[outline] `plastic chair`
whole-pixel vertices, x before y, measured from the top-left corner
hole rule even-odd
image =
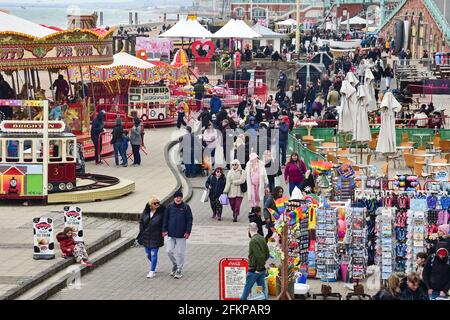
[[[406,167],[410,169],[412,174],[413,172],[414,174],[414,168],[416,157],[414,155],[410,154],[403,154],[403,155],[405,162]]]
[[[440,140],[440,147],[442,152],[446,153],[450,152],[450,140]]]

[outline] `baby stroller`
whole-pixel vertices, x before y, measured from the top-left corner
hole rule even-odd
[[[208,176],[209,172],[209,164],[205,161],[205,157],[202,157],[202,161],[201,163],[196,159],[194,159],[195,163],[195,176],[200,175],[203,177]],[[181,164],[183,167],[182,171],[186,176],[186,167],[183,160],[183,150],[181,146],[179,150],[179,155],[181,160]],[[206,147],[202,146],[202,156]]]

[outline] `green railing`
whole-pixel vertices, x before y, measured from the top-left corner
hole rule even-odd
[[[394,17],[397,13],[403,6],[408,0],[401,0],[397,5],[391,12],[390,10],[390,14],[384,17],[383,21],[381,23],[380,27],[378,28],[378,32],[383,29],[386,24],[394,18]]]
[[[311,162],[313,161],[322,160],[326,160],[326,158],[321,155],[310,150],[303,145],[300,140],[296,138],[291,134],[289,134],[288,147],[288,152],[291,153],[295,152],[299,154],[299,156],[305,163],[307,167],[307,168],[311,169]]]
[[[423,2],[424,4],[432,15],[433,16],[436,23],[444,34],[445,34],[447,41],[449,41],[450,43],[450,27],[445,16],[443,15],[441,11],[433,0],[424,0]],[[447,1],[449,0],[444,0]]]
[[[403,132],[408,134],[408,141],[413,141],[419,143],[421,139],[417,136],[413,136],[416,134],[429,134],[429,136],[423,137],[423,143],[428,142],[432,140],[434,136],[434,129],[422,128],[396,128],[396,134],[397,144],[401,144]],[[323,139],[327,142],[336,142],[336,129],[332,128],[311,128],[311,135],[315,138],[319,139]],[[291,131],[292,138],[300,139],[308,134],[307,129],[305,128],[296,128]],[[441,140],[450,140],[450,129],[440,129],[439,131],[441,135]],[[342,147],[343,141],[342,134],[339,134],[337,138],[338,140],[337,142],[339,147]],[[371,129],[372,134],[373,133],[379,132],[379,128],[375,128]],[[351,140],[350,134],[347,138],[347,142]]]

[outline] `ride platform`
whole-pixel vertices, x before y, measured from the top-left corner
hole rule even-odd
[[[76,187],[75,191],[54,193],[48,194],[47,203],[70,203],[91,202],[115,199],[131,193],[135,191],[135,184],[132,180],[101,175],[86,174],[77,178]]]
[[[92,141],[89,133],[87,133],[83,134],[77,135],[77,142],[82,143],[82,144],[84,148],[84,157],[86,160],[90,160],[94,159],[95,154],[94,145]],[[101,153],[102,157],[104,157],[110,155],[114,153],[113,147],[110,142],[110,139],[102,139],[102,149]]]

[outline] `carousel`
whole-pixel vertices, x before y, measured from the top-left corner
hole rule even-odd
[[[42,26],[0,11],[0,71],[6,75],[5,80],[11,83],[14,92],[13,96],[3,97],[2,98],[26,100],[50,100],[50,120],[61,120],[65,122],[67,128],[77,136],[77,140],[83,143],[86,158],[92,158],[94,154],[94,148],[89,136],[90,121],[89,116],[91,103],[95,105],[95,100],[87,99],[83,93],[84,79],[80,82],[73,82],[69,74],[69,68],[90,68],[94,66],[109,64],[113,62],[112,40],[113,30],[93,29],[84,29],[62,30],[58,28]],[[14,107],[10,116],[11,120],[42,120],[42,109],[30,107],[24,108]],[[65,80],[67,92],[63,94],[53,86],[56,78]],[[92,77],[85,78],[92,83]],[[103,152],[111,152],[106,147]]]
[[[135,116],[139,118],[148,126],[175,125],[175,108],[177,95],[182,95],[181,91],[176,89],[190,82],[188,63],[177,63],[170,64],[160,61],[147,61],[148,57],[145,51],[138,51],[136,57],[124,52],[117,53],[113,57],[113,63],[108,65],[101,65],[92,67],[70,68],[69,73],[70,78],[79,81],[83,78],[92,78],[92,85],[88,89],[88,94],[95,102],[97,112],[105,110],[105,127],[113,127],[116,118],[120,116],[126,127],[131,127]]]

